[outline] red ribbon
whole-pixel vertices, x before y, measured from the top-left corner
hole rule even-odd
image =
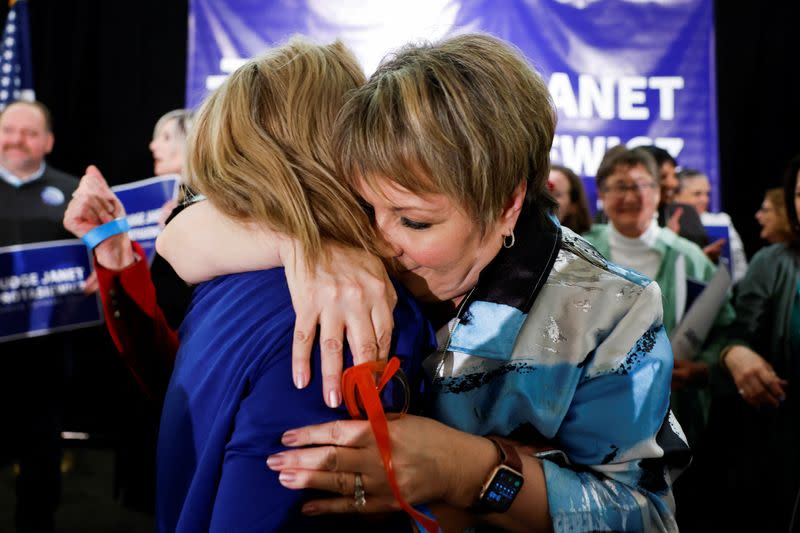
[[[428,533],[437,533],[439,529],[438,522],[413,508],[402,496],[397,482],[392,462],[391,446],[388,423],[379,394],[400,368],[400,361],[397,357],[393,357],[388,361],[368,362],[346,369],[343,375],[343,389],[344,401],[350,415],[355,419],[363,419],[362,413],[359,409],[359,400],[365,411],[378,446],[385,471],[395,498],[405,512],[425,528]],[[380,379],[376,385],[375,374],[382,374]]]

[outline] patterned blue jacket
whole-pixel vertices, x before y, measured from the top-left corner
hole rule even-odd
[[[677,531],[671,485],[676,475],[689,463],[691,455],[682,431],[669,409],[670,387],[673,356],[662,322],[661,294],[657,283],[605,260],[583,239],[554,221],[537,222],[525,209],[515,229],[516,245],[502,251],[482,273],[477,285],[464,301],[459,315],[438,333],[439,350],[424,361],[425,369],[433,385],[432,417],[468,433],[503,435],[534,444],[547,443],[559,451],[541,454],[546,480],[550,513],[555,531]]]

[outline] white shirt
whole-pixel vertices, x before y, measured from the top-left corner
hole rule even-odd
[[[661,228],[656,224],[658,220],[654,219],[643,234],[636,238],[629,238],[618,232],[612,223],[609,223],[609,248],[612,261],[620,265],[638,272],[650,278],[654,279],[660,268],[662,256],[654,247]]]
[[[20,188],[23,184],[31,182],[42,177],[46,166],[44,162],[42,162],[39,167],[34,173],[24,178],[20,178],[12,173],[4,167],[0,165],[0,179],[6,182],[10,185],[16,188]]]

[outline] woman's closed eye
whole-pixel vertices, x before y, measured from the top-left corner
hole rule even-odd
[[[414,221],[405,217],[401,217],[401,221],[402,225],[411,229],[418,230],[422,230],[430,228],[432,224],[423,222]]]

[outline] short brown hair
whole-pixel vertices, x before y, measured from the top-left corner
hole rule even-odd
[[[352,53],[340,42],[324,46],[315,45],[296,36],[285,44],[247,62],[233,73],[204,103],[190,132],[187,170],[188,184],[227,215],[240,220],[252,221],[299,240],[311,262],[320,258],[322,240],[328,239],[374,252],[374,236],[368,220],[355,198],[336,175],[331,143],[335,119],[348,93],[365,82],[364,75]]]
[[[336,145],[344,178],[356,185],[355,179],[362,178],[371,185],[377,177],[387,178],[414,193],[441,193],[451,198],[479,223],[482,230],[497,219],[514,190],[524,179],[528,179],[528,197],[533,204],[551,209],[555,204],[546,187],[550,152],[556,123],[556,114],[544,82],[518,51],[505,42],[487,35],[466,34],[447,39],[435,44],[408,45],[389,57],[345,105],[338,123]]]
[[[612,148],[607,152],[602,161],[596,175],[596,181],[597,189],[600,190],[608,178],[613,175],[618,167],[628,168],[640,165],[644,167],[656,183],[660,183],[660,176],[654,157],[645,149],[641,147],[630,149],[618,145]]]

